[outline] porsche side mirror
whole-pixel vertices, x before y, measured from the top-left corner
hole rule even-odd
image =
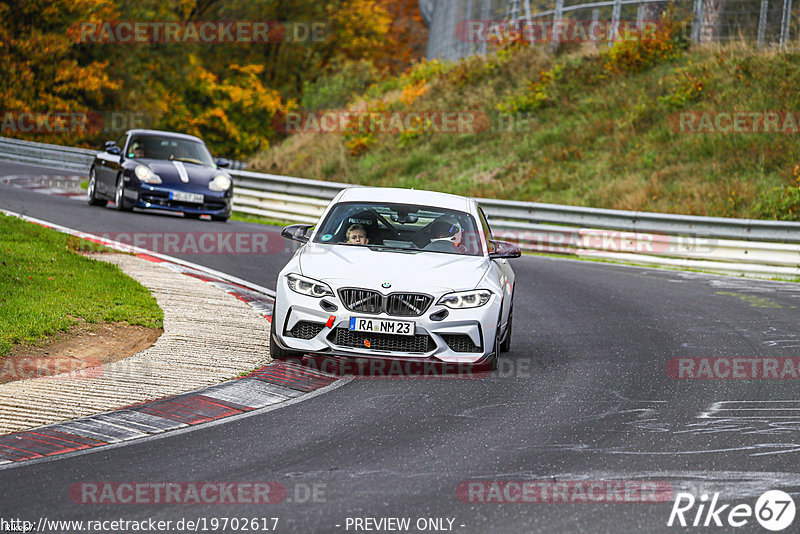
[[[489,253],[489,257],[493,259],[506,258],[517,258],[521,256],[521,251],[519,247],[509,242],[493,240],[489,240],[490,245],[494,245],[494,249]]]
[[[303,243],[307,243],[310,237],[306,235],[309,229],[315,225],[305,224],[296,224],[285,227],[281,232],[281,236],[285,238]]]
[[[218,168],[228,168],[230,165],[230,161],[226,159],[222,158],[219,158],[215,160],[215,162]]]

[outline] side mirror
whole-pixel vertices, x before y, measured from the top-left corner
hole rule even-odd
[[[315,225],[303,224],[296,224],[285,227],[281,232],[281,236],[285,238],[303,243],[307,243],[310,239],[306,234],[308,230]]]
[[[218,168],[228,168],[230,165],[230,161],[226,159],[222,158],[219,158],[215,160],[215,162]]]
[[[494,245],[494,250],[488,254],[491,259],[507,258],[517,258],[521,256],[521,251],[518,246],[508,242],[493,240],[489,240],[488,242]]]
[[[106,148],[106,152],[113,155],[120,155],[121,153],[121,149],[117,146],[110,146]]]

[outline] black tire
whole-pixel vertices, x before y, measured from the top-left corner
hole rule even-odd
[[[299,352],[296,352],[283,349],[277,345],[273,336],[271,326],[270,333],[270,355],[273,360],[302,360],[303,354]]]
[[[117,180],[117,184],[115,190],[115,206],[118,211],[131,211],[132,208],[125,205],[124,192],[124,183],[123,176],[120,174]]]
[[[500,352],[501,339],[500,338],[499,327],[496,333],[494,346],[492,354],[488,360],[488,363],[491,371],[494,371],[498,369],[498,365]]]
[[[511,341],[513,322],[513,303],[511,309],[509,313],[508,322],[505,335],[500,345],[500,352],[503,353],[511,351]]]
[[[97,188],[96,171],[93,165],[90,170],[89,177],[89,184],[87,190],[87,198],[89,206],[106,206],[109,201],[97,198]]]
[[[498,321],[498,328],[496,331],[494,343],[491,354],[486,357],[486,359],[476,364],[481,369],[487,365],[492,372],[498,369],[499,356],[501,343],[499,327],[499,316]]]
[[[212,215],[211,217],[212,221],[223,222],[227,222],[227,221],[229,218],[229,216],[218,216]]]

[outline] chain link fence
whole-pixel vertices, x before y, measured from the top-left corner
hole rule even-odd
[[[490,46],[486,35],[491,35],[491,29],[503,24],[518,28],[550,28],[542,33],[549,34],[554,46],[565,34],[552,30],[557,24],[570,25],[584,23],[584,29],[594,23],[597,27],[619,31],[620,25],[627,24],[642,28],[644,23],[657,21],[664,10],[672,3],[677,11],[691,21],[691,38],[696,42],[716,42],[739,41],[752,42],[760,47],[793,45],[800,33],[800,1],[786,0],[674,0],[670,2],[662,0],[609,0],[587,3],[583,0],[420,0],[421,13],[429,27],[427,59],[455,60],[474,54],[485,54]],[[542,43],[539,38],[530,44]]]

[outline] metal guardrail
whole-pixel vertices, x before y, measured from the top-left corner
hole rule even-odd
[[[553,253],[736,274],[800,279],[800,223],[792,222],[693,216],[580,207],[541,203],[477,198],[489,218],[497,238],[517,242],[524,251]],[[315,223],[333,197],[340,191],[353,185],[237,170],[230,170],[236,188],[234,211],[290,222]],[[94,151],[4,138],[0,138],[0,159],[47,166],[88,174]]]
[[[24,163],[34,164],[42,166],[87,173],[93,159],[97,151],[42,143],[38,143],[8,138],[0,137],[0,159]]]
[[[789,0],[677,0],[670,2],[666,0],[597,0],[593,1],[557,0],[534,2],[530,0],[419,0],[420,11],[429,29],[426,57],[430,59],[455,60],[475,54],[486,55],[490,49],[488,35],[496,35],[497,23],[511,28],[520,22],[530,28],[542,23],[562,22],[567,19],[586,21],[609,21],[612,28],[617,28],[621,21],[636,21],[638,26],[645,20],[659,20],[661,12],[669,3],[691,21],[691,39],[697,42],[752,41],[759,47],[797,45],[798,23],[798,5]],[[468,21],[483,21],[490,30],[481,39],[466,39],[463,25]],[[560,38],[558,31],[552,31],[552,45],[557,45]],[[534,38],[530,45],[545,41]]]

